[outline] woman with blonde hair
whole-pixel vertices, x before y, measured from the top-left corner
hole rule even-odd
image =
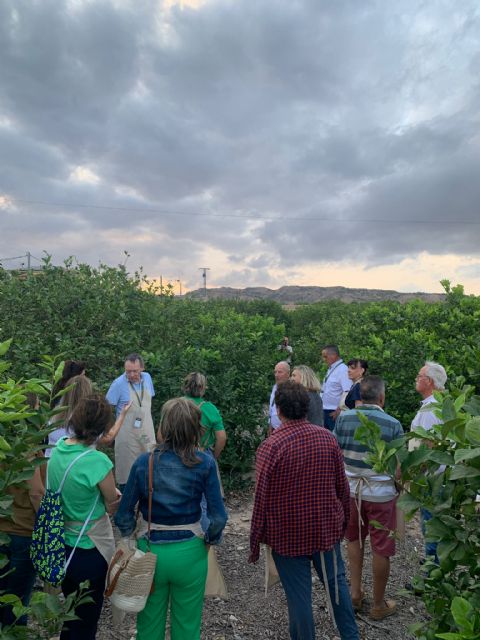
[[[129,536],[135,531],[137,503],[142,518],[136,531],[138,548],[145,552],[148,548],[158,557],[154,579],[154,588],[147,601],[145,608],[137,615],[137,640],[164,640],[167,615],[170,608],[170,640],[199,640],[207,569],[207,545],[219,543],[227,520],[214,458],[198,448],[202,432],[200,421],[201,411],[193,402],[185,398],[176,398],[166,402],[162,409],[157,436],[158,444],[153,452],[142,454],[133,464],[115,520],[122,536]],[[150,537],[148,542],[149,468],[150,456],[153,456],[153,484]],[[206,496],[209,525],[204,535],[200,524],[202,495]]]
[[[307,414],[307,421],[312,424],[320,426],[324,426],[323,415],[323,405],[320,393],[320,381],[311,368],[305,365],[298,365],[292,370],[291,379],[296,382],[301,384],[307,390],[309,398],[309,406]]]

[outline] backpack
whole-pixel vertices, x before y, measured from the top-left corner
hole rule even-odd
[[[72,551],[67,560],[65,545],[65,529],[64,516],[61,497],[61,492],[68,474],[73,465],[83,456],[89,453],[94,449],[88,449],[74,459],[67,468],[57,491],[49,489],[48,472],[48,465],[47,467],[46,490],[41,502],[36,518],[30,549],[30,557],[34,567],[41,579],[55,587],[59,586],[63,580],[67,569],[77,546],[93,514],[99,498],[99,493],[96,497],[94,504],[82,527]]]

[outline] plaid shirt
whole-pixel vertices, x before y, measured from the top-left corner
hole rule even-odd
[[[315,552],[329,550],[343,537],[349,518],[349,486],[345,473],[342,453],[334,437],[327,429],[313,425],[303,419],[287,421],[258,448],[256,467],[257,481],[250,537],[250,563],[258,560],[260,542],[267,543],[277,554],[289,556],[311,555]]]

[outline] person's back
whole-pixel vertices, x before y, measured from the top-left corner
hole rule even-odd
[[[215,462],[212,456],[199,450],[194,453],[199,462],[193,466],[187,466],[172,449],[159,446],[154,450],[153,470],[152,523],[170,526],[176,525],[195,524],[200,520],[202,494],[206,494],[211,515],[208,533],[211,539],[216,539],[225,525],[226,517],[222,499],[218,489],[218,481]],[[148,520],[148,479],[150,454],[142,454],[133,465],[125,491],[125,497],[114,519],[120,528],[128,527],[131,519],[130,505],[138,503],[144,521]],[[190,530],[185,531],[175,530],[166,531],[154,530],[152,534],[152,541],[180,540],[193,537],[194,533]]]
[[[352,410],[342,412],[337,420],[334,433],[343,452],[346,473],[349,481],[351,506],[350,518],[345,536],[349,558],[352,601],[355,609],[361,610],[365,595],[362,585],[364,539],[369,535],[372,550],[373,596],[373,605],[370,610],[370,617],[377,621],[396,613],[396,603],[392,600],[385,600],[385,594],[390,568],[390,559],[395,553],[395,540],[393,533],[396,527],[396,502],[397,492],[394,481],[389,475],[376,473],[366,461],[369,449],[355,439],[355,433],[361,422],[358,413],[379,425],[382,440],[389,442],[402,436],[403,429],[397,420],[383,411],[385,399],[385,383],[379,376],[368,376],[360,382],[361,405]],[[380,522],[381,528],[374,524]]]
[[[340,469],[343,475],[343,463],[339,449],[334,436],[327,430],[311,424],[304,420],[291,420],[262,444],[257,453],[257,468],[260,483],[262,479],[262,463],[264,462],[272,469],[269,481],[274,488],[265,510],[267,522],[272,521],[272,528],[267,530],[267,542],[279,553],[286,553],[285,547],[296,547],[296,555],[329,549],[343,534],[345,522],[342,503],[337,494],[336,480]],[[327,520],[329,524],[328,528],[318,526],[318,522]],[[282,522],[283,530],[277,529],[277,522]],[[346,504],[348,509],[348,493],[346,493]]]

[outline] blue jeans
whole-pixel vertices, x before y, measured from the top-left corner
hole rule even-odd
[[[425,541],[425,554],[426,558],[431,557],[429,558],[434,560],[436,564],[439,564],[439,561],[437,553],[437,542],[429,542]],[[426,534],[426,527],[425,523],[432,518],[432,514],[425,508],[421,508],[420,513],[421,528],[424,539]]]
[[[10,538],[10,544],[0,547],[0,551],[8,556],[8,564],[0,570],[0,575],[10,570],[15,569],[6,576],[0,578],[0,591],[4,591],[18,596],[21,600],[23,605],[28,606],[35,579],[35,571],[30,559],[30,553],[31,537],[9,534]],[[13,615],[11,607],[0,607],[0,621],[2,625],[9,625],[15,622],[15,616]],[[23,616],[15,623],[24,627],[27,623],[27,617]]]
[[[318,575],[323,582],[320,553],[318,552],[310,556],[282,556],[273,551],[272,553],[287,600],[289,616],[289,628],[291,640],[315,640],[315,631],[312,607],[312,594],[311,565],[312,561]],[[324,552],[325,565],[329,591],[335,619],[341,640],[359,640],[359,635],[349,589],[345,576],[345,569],[340,549],[340,544],[336,543],[334,550]],[[337,559],[337,579],[339,595],[339,604],[335,604],[335,581],[333,555],[334,551]]]

